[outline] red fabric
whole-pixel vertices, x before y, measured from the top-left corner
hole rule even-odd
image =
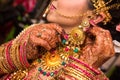
[[[116,26],[116,30],[120,32],[120,24]]]
[[[29,13],[30,12],[34,9],[36,4],[36,0],[15,0],[14,5],[15,6],[21,4],[25,7],[27,13],[28,12]]]

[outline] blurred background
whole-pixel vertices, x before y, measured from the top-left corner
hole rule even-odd
[[[25,28],[32,24],[37,23],[44,21],[45,21],[45,18],[42,17],[43,14],[50,1],[51,0],[0,0],[0,44],[2,44],[8,41],[13,39],[14,38]],[[110,25],[106,27],[103,28],[110,30],[111,33],[113,38],[113,42],[115,46],[116,54],[115,56],[110,59],[102,66],[101,67],[102,71],[111,79],[109,80],[120,80],[120,55],[119,57],[120,53],[120,32],[116,31],[116,26],[112,25]],[[115,19],[115,21],[120,22],[120,17],[119,19]],[[120,10],[119,10],[117,14],[120,14]]]

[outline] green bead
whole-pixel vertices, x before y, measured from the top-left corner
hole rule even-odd
[[[37,60],[40,64],[41,60],[41,59],[37,59]]]
[[[66,63],[64,62],[62,62],[63,67]]]
[[[51,72],[50,75],[51,77],[54,76],[54,72]]]
[[[43,72],[43,75],[46,75],[46,72]]]
[[[62,44],[65,44],[66,42],[66,40],[64,38],[62,41]]]
[[[79,50],[76,48],[74,50],[75,53],[78,53]]]
[[[42,71],[42,68],[40,67],[39,66],[38,71]]]

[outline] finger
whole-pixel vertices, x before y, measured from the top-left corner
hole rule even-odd
[[[52,29],[48,31],[47,32],[51,38],[51,40],[54,39],[56,39],[57,42],[61,42],[61,35],[54,29]]]
[[[48,29],[55,30],[57,35],[59,35],[59,37],[62,38],[65,33],[65,30],[64,32],[63,28],[56,24],[40,24],[42,25],[38,25],[37,29],[39,26],[39,29],[46,28]],[[58,40],[61,41],[60,39]]]
[[[52,39],[52,36],[46,32],[42,33],[41,32],[41,37],[39,38],[43,38],[42,39],[48,42]]]
[[[106,34],[104,39],[105,39],[106,52],[109,52],[108,54],[108,56],[113,56],[115,52],[114,50],[114,46],[112,41],[112,38],[110,32],[107,29],[105,33]],[[110,50],[108,51],[108,50]],[[110,52],[109,51],[110,51]]]
[[[61,42],[61,34],[59,34],[55,29],[53,32],[52,30],[52,35],[54,35],[53,38],[54,40],[56,37],[56,42]]]
[[[54,48],[56,47],[56,42],[51,42],[50,45],[53,49]]]
[[[35,31],[31,32],[30,36],[30,40],[37,46],[41,46],[48,50],[52,49],[51,48],[47,41],[44,40],[36,36],[38,32],[39,31]]]
[[[89,22],[93,27],[96,26],[97,26],[93,20],[90,20]]]
[[[56,24],[51,24],[51,27],[56,30],[59,34],[62,34],[63,30],[63,28]]]
[[[50,40],[52,41],[49,41],[49,45],[53,48],[57,47],[56,46],[56,43],[59,42],[57,37],[53,39]]]
[[[104,29],[103,29],[99,27],[92,21],[90,21],[90,24],[94,27],[91,28],[90,32],[96,36],[100,34],[100,33],[104,33]]]
[[[58,41],[61,42],[61,37],[62,36],[58,35]]]
[[[42,33],[41,38],[47,41],[48,42],[55,41],[56,42],[60,42],[60,38],[58,34],[57,36],[57,32],[55,30],[51,29],[52,30],[48,29],[46,31]]]
[[[60,34],[58,35],[62,35],[59,37],[63,38],[66,33],[64,29],[60,26],[56,24],[50,24],[51,28],[55,30]]]

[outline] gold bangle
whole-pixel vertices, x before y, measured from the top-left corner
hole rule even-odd
[[[4,45],[0,46],[0,58],[1,56],[0,65],[0,69],[5,73],[9,72],[3,67],[3,63],[1,62],[5,59],[4,58],[2,54],[4,51],[4,46],[2,46]]]
[[[9,65],[5,58],[5,46],[7,45],[3,46],[4,48],[3,53],[2,51],[3,60],[1,61],[2,65],[7,71],[8,74],[10,71]]]
[[[26,69],[27,70],[22,70],[24,71],[20,70],[18,71],[13,73],[12,75],[11,73],[10,80],[21,80],[25,78],[28,74],[28,70]]]
[[[89,79],[76,74],[74,71],[74,74],[71,70],[71,72],[65,72],[65,74],[70,76],[78,80],[91,80]]]
[[[75,64],[84,70],[88,71],[88,72],[94,76],[95,76],[95,73],[86,67],[74,61],[73,60],[73,64]]]
[[[1,51],[0,55],[2,58],[2,60],[0,60],[0,68],[1,68],[3,72],[8,73],[10,72],[7,64],[5,58],[5,46],[1,45],[3,46],[0,46],[0,53]]]
[[[65,70],[65,73],[71,75],[69,76],[74,75],[73,77],[78,78],[78,79],[81,78],[85,80],[91,80],[91,79],[87,77],[87,76],[80,72],[70,67],[67,67],[63,70]],[[69,74],[70,73],[72,74]]]
[[[20,53],[19,53],[19,47],[20,47],[20,44],[24,44],[24,42],[27,42],[29,38],[29,35],[30,33],[29,32],[30,32],[31,28],[28,28],[22,31],[16,38],[13,42],[12,49],[11,50],[10,56],[11,56],[12,60],[14,64],[17,67],[17,69],[21,69],[21,70],[25,68],[24,65],[20,62],[20,55],[19,55]],[[22,39],[26,37],[26,39]],[[28,31],[28,34],[27,34]],[[28,30],[29,29],[29,30]],[[27,30],[27,31],[26,30]]]
[[[19,57],[20,59],[19,50],[20,45],[18,44],[16,51],[16,59],[17,57],[16,62],[17,60],[19,67],[17,68],[22,70],[23,69],[23,65],[21,63]]]
[[[8,73],[8,70],[4,67],[2,62],[0,60],[0,67],[4,73]]]
[[[84,78],[88,78],[86,75],[81,72],[77,71],[77,70],[70,67],[67,69],[71,69],[69,70],[79,74],[76,75],[83,76]]]
[[[19,50],[18,52],[19,48],[19,44],[15,43],[12,45],[11,54],[10,53],[11,57],[11,58],[13,62],[17,69],[22,69],[22,65],[21,64],[19,60],[18,62],[19,57],[18,53],[19,55]]]

